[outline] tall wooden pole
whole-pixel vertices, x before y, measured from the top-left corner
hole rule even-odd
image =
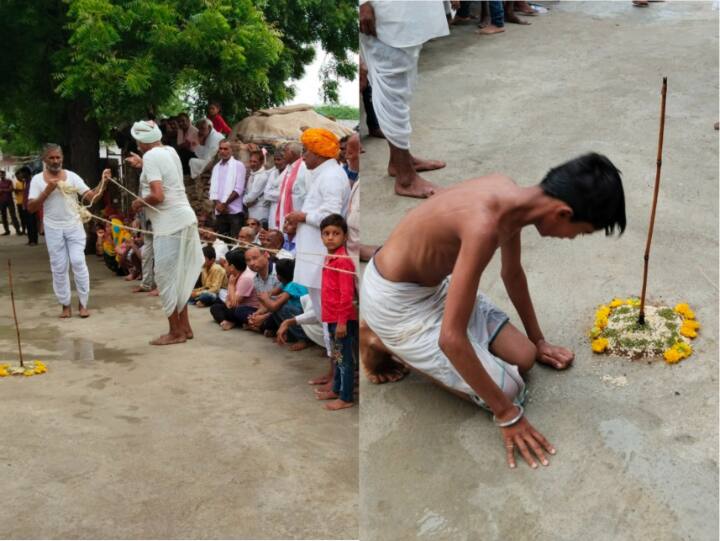
[[[19,327],[16,312],[14,298],[14,294],[12,276],[12,272],[11,261],[12,260],[8,259],[8,268],[9,284],[11,299],[12,308],[13,314],[16,330],[19,353],[20,362],[20,366],[24,367],[23,357],[21,343]]]
[[[643,326],[645,322],[645,316],[644,312],[647,282],[650,248],[653,234],[659,188],[662,163],[662,154],[664,133],[667,84],[667,77],[663,77],[663,81],[661,95],[661,110],[658,149],[656,165],[656,174],[649,229],[644,257],[644,267],[640,309],[638,323]]]

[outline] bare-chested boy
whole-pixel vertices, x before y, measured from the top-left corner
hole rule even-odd
[[[523,416],[525,385],[522,377],[537,361],[557,369],[567,368],[575,358],[571,350],[547,343],[536,317],[521,262],[521,229],[532,224],[542,236],[569,238],[604,230],[609,236],[616,226],[623,233],[626,223],[623,188],[619,172],[604,155],[586,154],[551,170],[539,185],[523,188],[504,175],[494,174],[466,181],[443,191],[407,214],[365,270],[361,293],[361,360],[369,379],[375,383],[397,381],[405,375],[406,367],[389,357],[394,357],[457,394],[493,411],[495,423],[501,427],[509,467],[515,467],[515,447],[532,468],[538,467],[534,455],[546,466],[545,452],[555,454],[555,449]],[[478,290],[481,276],[497,249],[501,248],[502,280],[525,329],[526,335],[508,322],[508,317]]]

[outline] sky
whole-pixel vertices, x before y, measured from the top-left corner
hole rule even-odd
[[[318,47],[317,55],[313,63],[306,66],[306,70],[305,75],[302,79],[293,81],[297,91],[296,97],[287,104],[290,105],[304,103],[312,105],[316,105],[320,104],[319,85],[319,74],[321,65],[326,56],[326,52]],[[359,107],[359,99],[358,80],[356,76],[354,81],[341,80],[340,90],[339,94],[340,100],[340,104],[355,107]],[[354,54],[350,56],[357,64],[358,60],[358,55]]]

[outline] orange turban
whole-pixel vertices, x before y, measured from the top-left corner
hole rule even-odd
[[[338,156],[340,148],[339,140],[335,134],[328,130],[321,128],[309,128],[304,131],[301,137],[302,144],[310,151],[320,156],[327,158],[334,158]]]

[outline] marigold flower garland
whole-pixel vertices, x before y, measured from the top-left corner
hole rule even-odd
[[[25,367],[17,366],[12,367],[9,363],[0,364],[0,377],[15,376],[21,376],[28,377],[45,373],[47,372],[47,366],[39,360],[35,360],[29,363],[25,363]]]
[[[694,312],[687,303],[680,303],[673,308],[657,306],[646,306],[648,312],[645,326],[640,326],[637,322],[639,311],[640,300],[636,298],[621,299],[616,298],[596,310],[594,324],[589,333],[591,341],[591,350],[595,353],[611,352],[633,356],[641,356],[662,355],[668,364],[674,364],[689,357],[693,351],[688,339],[695,339],[701,326],[695,318]]]

